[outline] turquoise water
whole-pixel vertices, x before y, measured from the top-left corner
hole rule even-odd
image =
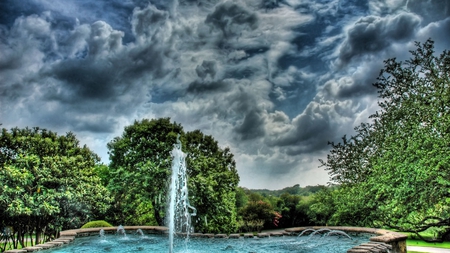
[[[322,253],[344,253],[352,247],[369,241],[370,235],[352,235],[352,239],[335,236],[327,236],[317,235],[312,237],[306,236],[299,237],[293,236],[262,238],[253,239],[251,238],[227,239],[215,238],[190,238],[188,244],[184,238],[176,238],[174,244],[174,253],[213,253],[217,252],[234,253],[248,253],[252,252],[263,253],[271,253],[275,252],[280,253],[294,252],[301,253],[311,252]],[[126,237],[114,235],[108,235],[104,237],[95,236],[85,237],[79,237],[72,243],[58,248],[44,251],[46,253],[79,253],[83,252],[96,253],[113,253],[144,252],[167,253],[169,246],[168,237],[163,235],[149,235],[141,236],[128,234]]]

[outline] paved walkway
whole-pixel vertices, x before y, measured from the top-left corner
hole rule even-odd
[[[425,247],[411,246],[407,246],[408,253],[410,251],[420,252],[433,253],[450,253],[450,249],[437,248]]]

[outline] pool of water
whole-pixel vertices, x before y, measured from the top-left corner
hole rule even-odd
[[[227,239],[217,238],[189,238],[188,242],[183,238],[176,238],[174,242],[174,252],[179,253],[214,253],[218,252],[235,253],[248,253],[252,252],[263,253],[271,253],[276,252],[281,253],[294,252],[301,253],[305,252],[328,253],[344,253],[352,247],[368,241],[372,235],[366,234],[352,235],[352,239],[336,236],[331,236],[315,235],[311,237],[305,236],[300,237],[292,236],[261,238],[252,239],[252,238]],[[168,237],[163,235],[127,235],[126,237],[115,235],[108,235],[104,237],[97,236],[83,237],[78,237],[75,241],[68,245],[45,251],[45,253],[78,253],[82,252],[97,253],[115,253],[142,252],[167,253],[169,248]]]

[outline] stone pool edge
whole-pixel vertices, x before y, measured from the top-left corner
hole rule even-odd
[[[289,228],[285,229],[286,232],[293,233],[300,233],[307,229],[315,229],[313,230],[323,229],[338,230],[346,232],[365,233],[375,234],[375,236],[371,237],[369,242],[356,246],[348,250],[347,253],[366,253],[379,252],[402,253],[406,253],[407,249],[406,242],[407,236],[403,234],[389,230],[363,227],[330,226],[314,226],[310,227],[301,227]]]

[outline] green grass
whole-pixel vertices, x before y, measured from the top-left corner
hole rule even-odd
[[[10,245],[13,245],[9,242],[6,242],[6,249],[10,249]],[[31,243],[32,242],[26,241],[25,244],[26,247],[31,246],[32,246]],[[5,245],[5,243],[0,243],[0,249],[4,247]],[[22,248],[20,244],[19,244],[17,248],[17,249],[21,249]]]
[[[400,232],[403,234],[408,235],[408,238],[406,242],[407,246],[429,247],[435,248],[439,248],[450,249],[450,242],[443,242],[441,243],[437,242],[429,243],[424,241],[420,239],[414,233]],[[428,239],[434,238],[433,233],[425,231],[420,233],[421,235],[422,236]],[[408,253],[417,253],[413,251],[412,251],[408,251]]]
[[[428,243],[421,240],[415,239],[407,239],[407,246],[415,246],[426,247],[443,248],[450,249],[450,242],[436,243]]]

